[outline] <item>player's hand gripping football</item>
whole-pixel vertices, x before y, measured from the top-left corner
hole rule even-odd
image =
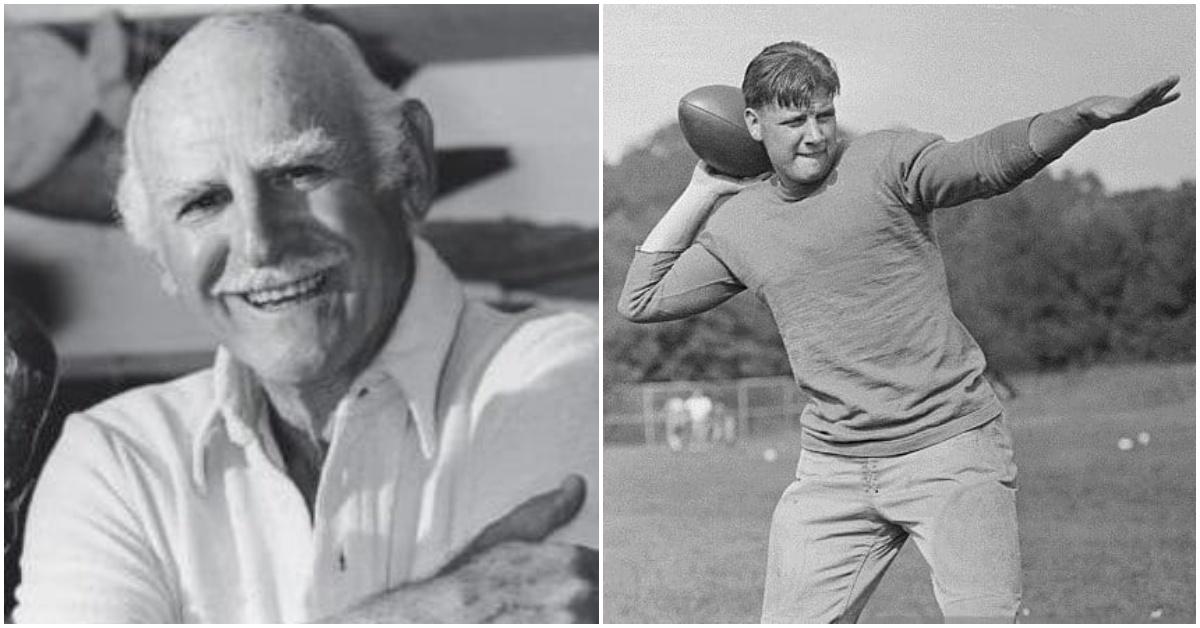
[[[702,160],[697,163],[688,187],[692,190],[705,195],[714,199],[734,194],[751,185],[769,177],[773,173],[769,172],[760,175],[741,179],[722,174],[714,170]]]
[[[1096,130],[1104,128],[1114,123],[1132,119],[1176,100],[1180,97],[1180,93],[1171,91],[1179,83],[1180,77],[1173,75],[1150,86],[1131,97],[1103,96],[1090,97],[1076,104],[1076,110],[1092,129]]]

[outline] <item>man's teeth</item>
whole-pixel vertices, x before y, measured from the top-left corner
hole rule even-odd
[[[306,298],[317,293],[324,283],[324,274],[317,274],[295,282],[281,286],[268,289],[252,291],[243,294],[243,298],[252,305],[256,307],[269,307],[300,299]]]

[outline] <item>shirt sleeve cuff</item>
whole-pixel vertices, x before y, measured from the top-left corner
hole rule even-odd
[[[1047,163],[1061,157],[1067,150],[1090,132],[1090,126],[1069,107],[1040,114],[1034,117],[1029,126],[1029,144],[1034,153]]]
[[[651,256],[664,255],[668,255],[677,257],[683,253],[686,249],[671,249],[650,251],[643,249],[640,245],[635,248],[635,255]]]

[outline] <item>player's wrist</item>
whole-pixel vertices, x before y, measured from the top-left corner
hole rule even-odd
[[[1081,101],[1066,109],[1071,113],[1071,121],[1076,124],[1084,126],[1089,130],[1099,130],[1107,126],[1110,122],[1096,112],[1094,107],[1095,103],[1098,99],[1095,96]]]
[[[712,182],[699,181],[695,180],[685,189],[677,206],[698,214],[706,217],[712,210],[720,198],[728,194],[720,187]]]
[[[1040,114],[1033,119],[1029,128],[1029,144],[1033,151],[1045,161],[1052,161],[1058,158],[1093,129],[1086,118],[1084,101],[1068,107]]]

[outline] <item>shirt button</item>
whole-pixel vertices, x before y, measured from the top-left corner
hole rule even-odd
[[[369,393],[369,389],[364,387],[358,392],[358,397],[360,398],[364,397]]]

